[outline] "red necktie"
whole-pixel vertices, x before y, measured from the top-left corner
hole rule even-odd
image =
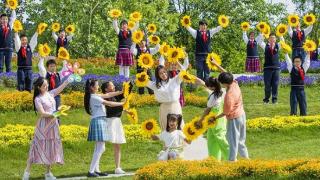
[[[22,47],[21,52],[22,57],[25,58],[27,57],[27,54],[26,47]]]
[[[4,25],[3,28],[3,34],[6,39],[8,33],[8,29],[7,25]]]
[[[273,47],[270,45],[270,50],[272,57],[274,54]]]
[[[207,36],[205,31],[202,31],[202,38],[204,42],[207,42]]]
[[[60,43],[60,47],[64,47],[64,38],[59,39],[61,40]]]
[[[251,40],[250,42],[251,48],[254,48],[254,42]]]
[[[300,42],[302,39],[302,33],[299,29],[297,32],[297,36]]]
[[[303,81],[305,77],[304,78],[304,73],[302,68],[300,67],[298,67],[298,71],[300,76]]]
[[[56,76],[54,72],[52,75],[51,73],[50,80],[50,85],[52,89],[54,89],[56,85],[55,82],[55,80]]]
[[[124,38],[127,39],[127,31],[123,31],[122,33]]]
[[[173,70],[172,73],[172,77],[175,77],[177,73],[176,70]]]

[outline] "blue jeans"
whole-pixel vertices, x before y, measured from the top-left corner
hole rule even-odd
[[[301,56],[302,59],[301,60],[303,65],[306,55],[306,53],[303,48],[293,48],[292,55],[292,61],[294,57],[297,56]]]
[[[196,63],[197,77],[205,81],[205,80],[209,78],[210,72],[208,65],[207,66],[206,61],[207,55],[196,55]]]
[[[24,90],[31,92],[32,88],[32,81],[33,79],[32,74],[32,70],[30,69],[19,69],[18,67],[17,74],[17,79],[18,85],[17,87],[18,91],[26,91]]]
[[[291,110],[290,115],[297,115],[297,105],[299,104],[300,111],[300,115],[302,116],[306,116],[307,114],[307,105],[306,98],[305,94],[304,87],[291,87],[290,98],[290,108]]]
[[[264,71],[264,75],[263,73],[264,78],[265,92],[265,98],[262,100],[267,103],[268,103],[272,92],[272,101],[273,103],[277,102],[278,90],[280,75],[280,71],[279,69],[265,68]]]
[[[12,54],[13,50],[11,49],[4,49],[0,50],[0,73],[4,72],[3,71],[4,65],[5,63],[6,68],[6,72],[11,72],[11,64]]]

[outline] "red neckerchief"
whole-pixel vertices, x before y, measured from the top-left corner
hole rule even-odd
[[[271,44],[269,47],[270,52],[272,55],[273,57],[274,53],[274,49]]]
[[[298,71],[301,78],[303,81],[305,78],[305,77],[303,69],[300,67],[298,67]]]
[[[21,49],[21,54],[22,58],[26,58],[27,56],[27,47],[25,46],[24,45]]]
[[[207,38],[206,31],[202,31],[202,38],[204,42],[207,42]]]
[[[56,85],[55,82],[56,74],[54,73],[52,73],[50,77],[50,85],[52,89],[54,89]]]
[[[297,36],[300,42],[302,39],[302,32],[299,30],[297,30]]]
[[[254,48],[254,41],[252,40],[250,40],[250,44],[251,48]]]
[[[177,73],[176,70],[172,70],[172,77],[175,77]]]
[[[124,31],[123,29],[122,34],[125,40],[126,39],[127,39],[128,32],[125,30]]]
[[[5,26],[2,26],[3,32],[3,36],[6,38],[8,34],[8,32],[9,30],[7,25],[3,25]]]
[[[60,47],[64,47],[64,38],[60,38]]]

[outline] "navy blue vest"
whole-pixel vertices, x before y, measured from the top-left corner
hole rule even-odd
[[[17,54],[17,63],[18,69],[32,69],[32,51],[29,45],[27,45],[26,52],[27,57],[26,58],[22,57],[22,46],[19,50]]]
[[[64,47],[64,48],[68,49],[68,42],[67,38],[64,38],[63,41],[63,46],[61,46],[62,42],[61,43],[62,39],[60,37],[57,39],[56,48],[57,46],[56,51],[56,53],[57,55],[60,47]]]
[[[210,48],[211,40],[210,35],[210,31],[208,30],[206,31],[207,41],[208,42],[204,42],[204,40],[203,40],[201,31],[197,30],[196,43],[196,55],[205,55],[211,52]]]
[[[8,29],[8,33],[6,37],[6,39],[4,35],[2,26],[0,26],[0,48],[13,48],[13,39],[12,30],[9,25],[9,24],[7,25],[9,30]]]
[[[304,80],[301,79],[303,78],[301,78],[298,70],[294,67],[293,67],[290,74],[291,80],[291,85],[294,86],[304,86]],[[302,68],[304,73],[305,75],[305,72],[303,68]]]
[[[310,60],[314,60],[314,61],[318,60],[318,52],[319,54],[318,49],[317,47],[316,50],[311,53],[311,55]]]
[[[249,40],[247,44],[247,57],[252,58],[257,58],[259,57],[258,52],[258,48],[257,43],[254,39],[253,48],[251,46],[251,41]]]
[[[303,30],[300,32],[302,33],[302,37],[301,42],[298,38],[297,31],[293,31],[292,38],[292,47],[295,48],[300,48],[302,47],[305,40],[305,34]]]
[[[56,89],[59,85],[60,87],[61,81],[59,73],[56,73],[55,83],[55,87]],[[47,72],[46,77],[46,78],[48,81],[48,89],[49,91],[53,89],[50,83],[51,74],[48,73],[50,72]]]
[[[273,56],[270,48],[270,45],[268,44],[266,45],[265,50],[265,57],[264,68],[280,69],[278,68],[280,68],[279,55],[279,47],[278,43],[276,43],[274,48],[273,51]]]
[[[142,53],[142,51],[138,45],[136,46],[137,52],[136,57],[135,57],[136,59],[137,61]],[[146,52],[143,53],[150,53],[150,49],[148,48],[147,47]],[[137,64],[137,69],[142,69],[142,67],[138,65],[138,62]]]
[[[129,48],[129,50],[132,44],[132,33],[129,29],[127,36],[127,38],[124,38],[122,31],[123,32],[121,29],[118,35],[119,42],[119,46],[117,47],[122,48]]]

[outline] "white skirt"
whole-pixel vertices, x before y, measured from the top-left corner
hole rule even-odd
[[[119,117],[114,117],[110,118],[107,118],[107,141],[112,143],[115,144],[121,144],[126,143],[125,135],[121,120]]]

